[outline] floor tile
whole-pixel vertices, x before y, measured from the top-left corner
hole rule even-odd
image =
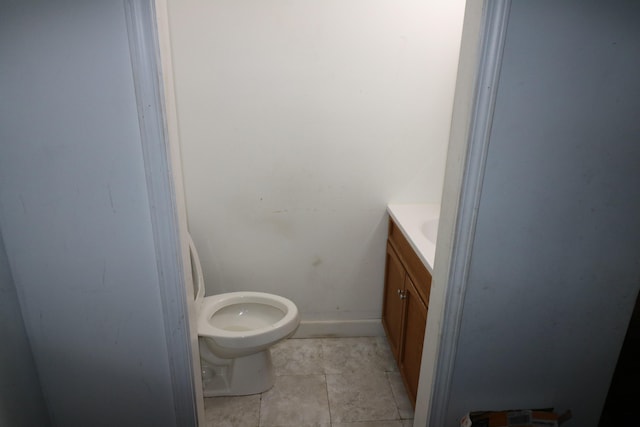
[[[398,371],[398,367],[388,342],[386,336],[380,337],[374,337],[378,350],[379,356],[384,362],[387,371]]]
[[[311,426],[327,426],[331,422],[330,418],[325,377],[321,375],[285,375],[276,377],[276,382],[272,389],[262,394],[262,399],[260,409],[260,427]]]
[[[343,373],[379,371],[382,372],[396,370],[395,362],[388,347],[382,337],[359,337],[357,338],[327,338],[322,340],[325,369],[325,374],[339,374]]]
[[[388,372],[387,374],[397,407],[399,412],[400,418],[405,419],[413,419],[414,413],[413,406],[408,396],[400,372]]]
[[[327,386],[332,423],[363,421],[386,421],[399,420],[400,418],[386,373],[373,371],[369,372],[364,375],[362,371],[352,373],[331,375],[326,375]]]
[[[304,423],[302,424],[296,424],[296,427],[332,427],[332,423]],[[280,425],[268,426],[271,427],[290,427],[293,425],[289,424],[285,424],[287,425]]]
[[[365,422],[343,423],[333,423],[331,427],[404,427],[401,421],[374,421],[372,422]]]
[[[271,348],[271,353],[276,375],[301,375],[324,374],[322,346],[322,341],[319,339],[287,339],[277,344]]]
[[[385,337],[359,337],[355,338],[329,338],[287,339],[275,345],[271,350],[276,376],[276,383],[272,389],[260,395],[236,397],[221,397],[205,399],[206,427],[409,427],[413,427],[413,410]]]
[[[223,397],[205,398],[206,427],[258,427],[259,423],[260,402],[261,398],[259,394],[254,395],[231,397]]]

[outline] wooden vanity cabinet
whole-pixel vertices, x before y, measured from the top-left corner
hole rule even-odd
[[[382,320],[389,344],[396,361],[400,361],[400,354],[402,341],[404,300],[402,298],[402,294],[405,290],[405,282],[406,272],[394,250],[388,242],[387,244],[385,274],[385,281]]]
[[[416,401],[422,354],[424,337],[426,327],[427,307],[418,294],[415,287],[407,275],[404,321],[404,330],[399,365],[409,396],[414,406]]]
[[[413,250],[409,243],[395,223],[390,218],[386,257],[384,293],[382,323],[393,354],[396,360],[410,399],[415,407],[426,322],[431,281],[431,275]]]

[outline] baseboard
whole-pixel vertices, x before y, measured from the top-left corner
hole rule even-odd
[[[292,338],[306,338],[329,337],[352,337],[375,336],[384,336],[384,331],[380,319],[372,319],[368,320],[335,320],[313,321],[302,321]]]

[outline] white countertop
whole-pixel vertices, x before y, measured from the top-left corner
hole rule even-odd
[[[432,275],[435,256],[437,233],[440,210],[440,205],[433,203],[420,203],[416,204],[387,204],[387,211],[407,239],[418,256],[425,265]]]

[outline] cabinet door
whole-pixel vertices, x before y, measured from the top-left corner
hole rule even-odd
[[[387,242],[385,277],[385,287],[383,305],[382,322],[392,351],[399,364],[400,360],[400,354],[402,335],[403,305],[403,300],[400,293],[404,292],[405,284],[405,271],[399,259],[391,245]]]
[[[405,290],[406,299],[404,333],[403,348],[401,351],[400,369],[406,385],[408,394],[414,406],[416,399],[420,369],[427,314],[427,308],[420,298],[414,285],[409,276],[407,275],[405,281]]]

